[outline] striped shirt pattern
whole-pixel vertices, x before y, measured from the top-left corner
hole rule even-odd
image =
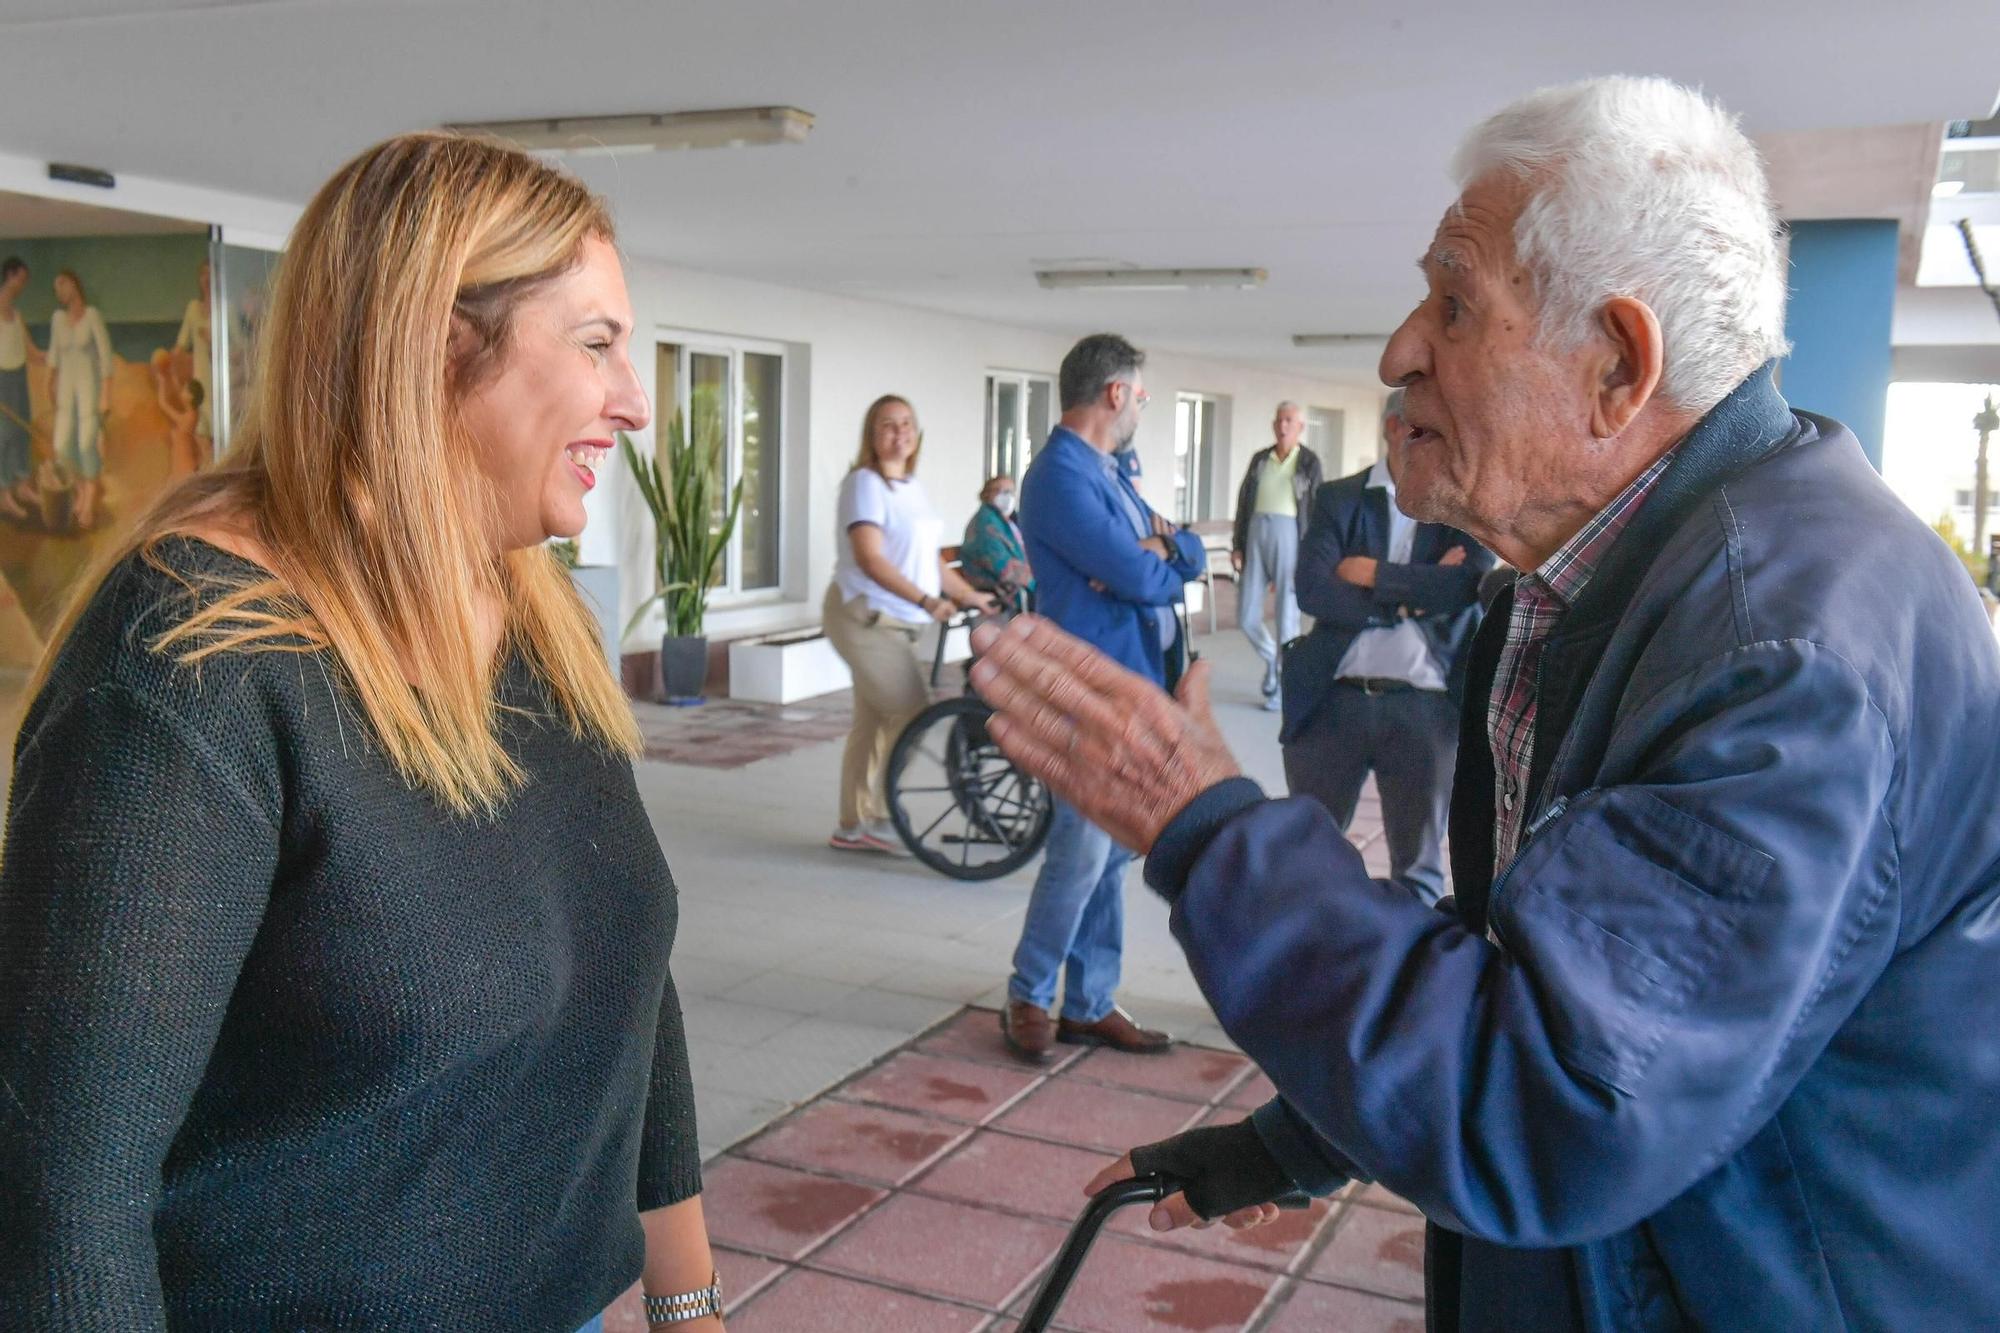
[[[1517,578],[1509,623],[1499,658],[1487,718],[1487,731],[1494,764],[1497,801],[1494,847],[1496,878],[1516,855],[1530,794],[1540,658],[1546,641],[1591,578],[1599,564],[1664,473],[1675,453],[1671,450],[1656,461],[1538,568]]]

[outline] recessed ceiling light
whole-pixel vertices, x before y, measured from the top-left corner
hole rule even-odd
[[[501,138],[531,151],[555,151],[590,156],[700,148],[713,148],[803,142],[814,125],[814,115],[792,107],[752,107],[733,109],[455,123],[445,128]]]
[[[1269,275],[1263,268],[1109,268],[1038,270],[1034,276],[1044,289],[1104,289],[1172,291],[1200,288],[1229,288],[1246,289],[1261,286]]]
[[[1387,342],[1389,335],[1380,333],[1314,333],[1292,335],[1293,346],[1302,348],[1355,345]]]

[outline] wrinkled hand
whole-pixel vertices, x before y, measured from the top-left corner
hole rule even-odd
[[[996,711],[989,732],[1007,755],[1124,846],[1144,855],[1173,817],[1204,790],[1241,772],[1213,719],[1208,696],[1209,664],[1198,661],[1182,678],[1178,700],[1037,615],[1020,615],[1005,626],[985,625],[973,631],[973,649],[980,657],[971,674],[976,689]]]
[[[1375,587],[1378,562],[1373,558],[1362,556],[1350,556],[1342,559],[1336,567],[1336,575],[1342,580],[1361,587],[1370,588]]]
[[[1438,561],[1439,567],[1455,567],[1463,565],[1466,561],[1467,555],[1466,549],[1462,546],[1452,546]]]
[[[1248,1229],[1275,1220],[1282,1212],[1275,1203],[1256,1204],[1230,1212],[1219,1218],[1204,1219],[1198,1215],[1183,1193],[1175,1192],[1154,1205],[1147,1216],[1150,1229],[1161,1232],[1185,1228],[1206,1229],[1219,1221],[1233,1229]],[[1131,1155],[1127,1154],[1116,1163],[1102,1170],[1085,1185],[1084,1194],[1094,1196],[1114,1183],[1131,1178],[1136,1174]]]
[[[1164,560],[1171,560],[1173,552],[1166,537],[1156,535],[1140,540],[1140,547]]]
[[[952,619],[956,612],[954,604],[950,599],[942,596],[933,596],[926,599],[924,606],[925,613],[934,621],[942,624]]]

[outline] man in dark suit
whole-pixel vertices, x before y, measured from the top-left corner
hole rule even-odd
[[[1466,649],[1478,624],[1480,579],[1495,558],[1459,529],[1408,519],[1396,506],[1393,455],[1386,448],[1382,459],[1365,471],[1325,484],[1317,492],[1296,575],[1297,602],[1316,622],[1311,633],[1287,646],[1281,741],[1289,789],[1320,800],[1346,832],[1368,771],[1376,773],[1391,858],[1391,878],[1429,904],[1443,895],[1441,836],[1454,769]],[[1383,419],[1383,440],[1403,434],[1400,388],[1390,395]]]

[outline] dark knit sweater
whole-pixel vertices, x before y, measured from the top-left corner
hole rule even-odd
[[[529,779],[494,820],[459,819],[406,785],[380,755],[332,663],[317,654],[245,653],[183,669],[146,645],[190,605],[184,586],[134,557],[98,593],[22,725],[0,869],[0,1330],[498,1329],[570,1333],[636,1279],[644,1253],[637,1213],[697,1194],[700,1172],[686,1050],[667,960],[677,917],[674,887],[625,761],[573,738],[518,658],[501,674],[505,743]],[[175,538],[160,549],[168,564],[189,573],[255,572],[209,545]]]

